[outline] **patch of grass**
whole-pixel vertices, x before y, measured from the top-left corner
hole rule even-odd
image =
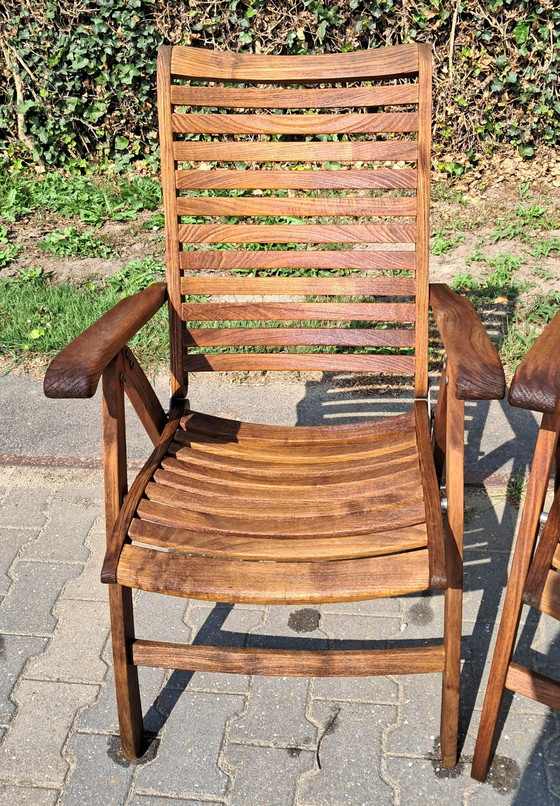
[[[432,254],[438,256],[447,253],[455,248],[461,243],[465,243],[465,237],[462,233],[457,231],[450,227],[441,227],[434,235],[431,245],[430,250]]]
[[[0,279],[0,350],[16,362],[35,356],[52,356],[122,298],[134,293],[154,281],[161,279],[162,264],[150,257],[143,261],[135,261],[104,281],[84,283],[54,282],[51,274],[40,268],[30,269],[14,278]],[[167,311],[162,308],[131,341],[131,345],[144,365],[152,366],[168,355]]]
[[[524,475],[521,471],[519,471],[511,477],[506,487],[506,500],[518,507],[524,499],[527,485]]]
[[[533,345],[536,339],[544,327],[554,316],[560,308],[560,292],[553,291],[546,294],[538,295],[523,304],[519,305],[509,323],[501,345],[501,358],[512,372]]]
[[[56,229],[39,242],[39,246],[46,251],[57,256],[79,255],[89,257],[111,258],[115,256],[113,248],[98,236],[90,229],[81,234],[76,227],[72,226],[61,229]]]
[[[522,204],[518,206],[515,212],[496,222],[495,230],[490,236],[490,240],[493,244],[503,239],[527,241],[538,231],[554,229],[558,226],[558,222],[546,215],[548,208],[540,204],[536,203],[528,207]]]
[[[24,173],[14,174],[3,172],[0,176],[0,216],[12,222],[33,211],[44,210],[66,217],[78,216],[84,223],[100,227],[106,220],[119,221],[136,220],[139,210],[155,210],[161,202],[161,188],[158,181],[150,177],[136,177],[131,180],[112,180],[80,176],[67,176],[57,172],[46,173],[42,178]]]
[[[535,266],[531,273],[533,276],[537,277],[542,280],[546,281],[550,280],[555,279],[557,275],[553,272],[540,265],[539,266]]]
[[[534,246],[529,251],[530,255],[536,259],[548,258],[552,251],[555,253],[560,252],[560,238],[556,237],[552,237],[547,239],[542,239],[536,242]]]
[[[21,245],[9,244],[7,229],[0,225],[0,269],[5,267],[11,263],[17,256],[21,250]]]

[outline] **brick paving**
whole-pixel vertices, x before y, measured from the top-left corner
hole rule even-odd
[[[466,573],[462,726],[465,736],[462,761],[454,771],[443,771],[437,762],[440,677],[432,676],[308,680],[140,670],[146,728],[156,736],[146,756],[137,763],[125,762],[120,755],[114,702],[105,589],[98,581],[104,541],[99,470],[5,467],[1,469],[0,602],[0,802],[14,806],[197,806],[208,803],[229,806],[399,806],[435,804],[518,805],[560,803],[560,714],[514,695],[488,783],[481,785],[468,777],[487,667],[517,513],[500,490],[470,490],[467,495]],[[442,598],[438,595],[317,607],[230,606],[137,594],[137,634],[146,638],[258,646],[324,647],[343,640],[346,647],[359,647],[363,641],[420,640],[441,634]],[[559,636],[556,622],[531,613],[525,622],[522,653],[544,671],[551,671],[550,649],[557,649]]]

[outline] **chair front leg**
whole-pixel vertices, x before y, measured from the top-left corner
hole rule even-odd
[[[133,759],[141,755],[143,747],[143,727],[137,668],[131,661],[131,645],[135,638],[133,613],[132,590],[112,583],[109,587],[109,597],[116,695],[122,749],[125,759]],[[102,420],[105,479],[105,512],[107,543],[110,539],[115,522],[127,491],[127,478],[124,397],[124,358],[122,350],[108,365],[103,374]]]
[[[445,362],[443,368],[439,384],[438,394],[434,418],[433,429],[433,443],[434,461],[438,482],[441,482],[445,465],[446,447],[447,409],[448,376],[447,373],[447,362]]]
[[[444,612],[444,667],[442,685],[442,700],[440,733],[442,762],[443,767],[453,767],[457,762],[457,744],[459,716],[462,622],[463,576],[464,487],[464,401],[456,398],[454,378],[450,372],[441,379],[447,391],[443,391],[444,411],[440,411],[440,435],[444,434],[444,452],[446,468],[447,516],[444,523],[446,544],[448,587],[445,592]],[[442,392],[440,386],[439,404]]]

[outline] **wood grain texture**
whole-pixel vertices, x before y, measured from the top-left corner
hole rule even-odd
[[[414,243],[416,239],[416,227],[412,225],[374,224],[334,225],[236,225],[214,224],[191,224],[179,226],[179,240],[184,243],[220,243],[224,242],[237,244],[248,243],[400,243],[405,244]]]
[[[555,570],[549,570],[542,590],[539,605],[539,610],[544,613],[560,621],[560,574]]]
[[[403,554],[344,561],[308,563],[304,562],[268,563],[203,558],[142,548],[135,545],[124,545],[117,572],[117,579],[120,584],[157,593],[218,602],[265,604],[308,604],[355,601],[418,592],[429,587],[428,552],[424,549]]]
[[[202,271],[269,268],[294,268],[339,269],[374,270],[404,270],[413,275],[415,264],[415,256],[413,251],[349,250],[278,250],[236,251],[230,250],[182,251],[179,256],[181,269],[186,270]]]
[[[435,673],[442,670],[442,646],[395,648],[387,650],[330,650],[326,651],[286,650],[189,645],[137,640],[132,646],[132,658],[137,665],[161,668],[182,669],[189,671],[218,672],[250,675],[254,674],[289,677],[352,677],[395,674]]]
[[[333,133],[393,133],[415,132],[418,128],[418,117],[416,113],[401,112],[368,114],[353,113],[341,114],[319,114],[287,115],[271,114],[267,115],[235,114],[203,114],[197,113],[185,114],[173,113],[171,122],[173,131],[179,133],[230,134],[310,134]]]
[[[415,401],[414,406],[420,474],[423,488],[426,516],[430,571],[430,586],[435,589],[445,589],[447,585],[446,555],[440,499],[439,488],[436,475],[430,435],[429,419],[427,403],[423,401]]]
[[[182,318],[187,321],[292,321],[297,320],[358,321],[409,322],[414,321],[414,306],[410,303],[372,303],[358,302],[354,303],[320,302],[300,303],[276,302],[188,303],[182,305]]]
[[[185,331],[185,346],[287,346],[291,345],[310,346],[333,346],[412,347],[414,343],[414,332],[410,330],[355,328],[280,328],[276,327],[258,328],[230,328],[192,328]]]
[[[416,212],[416,197],[384,198],[346,197],[342,198],[308,198],[258,197],[181,197],[177,198],[177,212],[181,215],[232,216],[248,217],[263,216],[332,216],[336,215],[353,216],[414,216]]]
[[[176,188],[182,189],[282,189],[415,189],[417,181],[417,173],[415,169],[379,169],[368,170],[300,170],[296,171],[284,170],[229,170],[223,169],[201,170],[176,170]]]
[[[505,392],[505,379],[502,365],[495,348],[490,340],[470,302],[454,293],[444,284],[430,284],[430,302],[447,355],[448,365],[456,379],[456,396],[461,399],[503,399]]]
[[[94,395],[102,372],[111,360],[126,344],[131,337],[151,318],[167,299],[167,287],[165,283],[154,283],[143,290],[118,302],[113,308],[101,317],[68,345],[54,358],[47,370],[44,381],[44,394],[51,398],[88,398]]]
[[[186,295],[265,295],[269,294],[288,295],[351,295],[374,296],[401,296],[408,297],[414,295],[415,285],[413,280],[408,278],[378,277],[333,277],[183,277],[181,281],[181,292]]]
[[[391,554],[425,547],[427,542],[425,525],[367,535],[358,535],[342,539],[337,537],[311,538],[307,536],[300,539],[244,537],[238,536],[222,536],[166,526],[141,519],[133,519],[129,534],[135,542],[206,556],[246,560],[275,561],[292,561],[296,556],[299,562],[346,559]]]
[[[234,53],[181,46],[175,46],[172,51],[171,66],[171,75],[205,80],[242,81],[265,83],[281,82],[286,83],[324,82],[330,79],[336,81],[395,77],[415,74],[418,70],[418,48],[413,43],[350,53],[306,56],[277,56]]]
[[[289,371],[364,372],[409,375],[414,375],[414,358],[410,356],[343,354],[338,355],[332,354],[296,353],[292,354],[210,354],[188,355],[184,368],[189,372],[220,371]]]
[[[560,710],[560,683],[534,671],[528,669],[516,663],[511,663],[508,669],[506,680],[506,687],[510,690],[518,693],[534,701],[542,703],[548,707],[556,710]]]
[[[418,99],[418,85],[413,83],[394,86],[372,86],[344,88],[314,89],[271,89],[183,86],[171,85],[171,102],[175,105],[214,108],[273,109],[308,109],[331,108],[346,109],[417,103]]]
[[[381,140],[370,142],[348,142],[344,141],[320,142],[220,142],[175,141],[173,145],[173,156],[176,161],[196,162],[200,161],[297,162],[323,162],[327,161],[348,162],[360,161],[371,162],[383,160],[400,161],[416,161],[418,154],[417,144],[414,140],[385,141]]]
[[[560,311],[546,327],[519,366],[512,381],[508,397],[508,401],[511,405],[535,411],[551,414],[557,411],[560,407]]]

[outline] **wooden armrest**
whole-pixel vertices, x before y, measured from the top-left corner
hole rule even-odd
[[[540,412],[552,414],[556,412],[560,405],[560,311],[552,319],[534,344],[527,353],[517,369],[510,387],[508,400],[511,405]]]
[[[44,381],[44,394],[50,398],[90,398],[95,394],[99,380],[106,366],[127,342],[157,311],[167,299],[167,287],[165,283],[154,283],[138,293],[124,299],[119,302],[64,348],[53,360],[47,370]]]
[[[456,383],[456,398],[461,399],[503,399],[505,392],[505,380],[503,368],[496,350],[470,302],[465,298],[455,293],[445,284],[430,284],[430,303]]]

